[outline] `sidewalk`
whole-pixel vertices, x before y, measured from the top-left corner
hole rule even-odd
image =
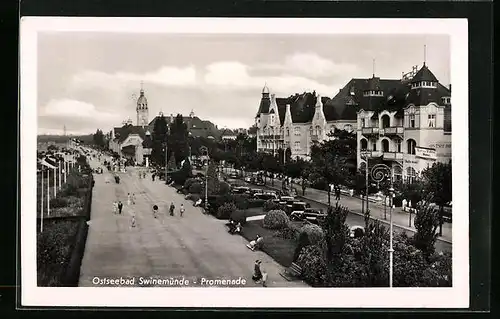
[[[402,228],[415,232],[414,222],[415,214],[411,214],[411,227],[410,224],[410,214],[398,207],[398,208],[393,209],[392,219],[394,224]],[[328,193],[325,191],[319,190],[312,188],[307,188],[305,192],[305,196],[302,196],[302,190],[300,185],[294,184],[293,185],[297,190],[298,196],[317,202],[328,205]],[[389,223],[390,210],[388,206],[384,215],[384,205],[377,203],[369,202],[368,206],[371,218],[379,220],[385,223]],[[340,205],[347,206],[353,213],[361,215],[362,202],[360,198],[343,195],[341,195]],[[452,223],[443,223],[442,236],[438,237],[438,239],[452,244]],[[282,181],[275,178],[273,187],[272,182],[269,178],[266,187],[281,190],[282,188]],[[334,205],[335,203],[334,195],[331,193],[331,204]],[[383,218],[385,214],[386,219]]]

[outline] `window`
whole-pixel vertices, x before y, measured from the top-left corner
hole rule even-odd
[[[367,140],[365,139],[361,139],[361,148],[362,150],[366,150],[367,148]]]
[[[294,148],[296,151],[300,151],[300,142],[298,141],[297,140],[294,144]]]
[[[411,128],[415,128],[415,114],[410,114],[409,117],[409,127]]]
[[[386,114],[381,117],[382,123],[382,128],[386,128],[390,127],[390,119],[388,115]]]
[[[408,167],[407,170],[407,182],[411,184],[411,183],[415,182],[416,178],[416,172],[414,168],[412,167]]]
[[[433,128],[436,126],[435,119],[436,115],[434,114],[429,114],[428,117],[428,127]]]
[[[389,152],[389,141],[387,139],[383,139],[385,140],[382,140],[382,148],[383,152]]]
[[[300,136],[300,128],[299,127],[295,127],[294,130],[294,135],[296,136]]]
[[[321,128],[318,124],[316,127],[316,135],[321,135]]]
[[[397,139],[396,142],[396,149],[399,154],[401,151],[401,140]]]
[[[377,151],[377,144],[374,142],[372,145],[373,148],[372,149],[373,151]]]
[[[364,118],[361,119],[362,127],[366,127],[366,119]]]
[[[289,136],[290,135],[290,131],[289,128],[286,128],[286,136]]]
[[[416,143],[413,139],[409,139],[408,141],[407,139],[407,153],[413,155],[415,155],[415,151]]]

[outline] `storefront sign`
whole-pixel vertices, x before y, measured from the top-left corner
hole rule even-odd
[[[415,147],[415,155],[418,157],[428,159],[436,159],[437,155],[436,154],[436,150],[434,149],[429,148]]]
[[[429,148],[433,148],[436,149],[437,156],[451,156],[452,150],[451,142],[437,142],[437,143],[429,145]]]
[[[418,164],[418,161],[416,160],[410,160],[406,159],[405,161],[404,159],[404,163],[409,164]]]

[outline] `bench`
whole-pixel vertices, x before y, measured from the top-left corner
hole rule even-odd
[[[279,274],[288,281],[291,281],[301,276],[303,272],[302,268],[297,264],[294,262],[293,262],[290,267],[289,267],[283,272]]]

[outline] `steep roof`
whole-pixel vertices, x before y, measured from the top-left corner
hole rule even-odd
[[[256,117],[259,117],[261,113],[267,114],[269,111],[270,106],[271,102],[270,100],[269,93],[263,93],[262,96],[259,107]]]
[[[414,82],[425,81],[438,82],[438,81],[434,74],[429,70],[428,66],[427,66],[424,64],[422,68],[418,71],[412,79],[411,81]]]
[[[291,96],[287,98],[277,98],[276,100],[278,107],[278,111],[280,123],[283,124],[286,112],[286,105],[290,103],[290,110],[293,123],[306,123],[311,122],[315,112],[315,108],[317,97],[313,91],[313,93],[305,92],[301,94],[296,94]],[[327,105],[331,98],[325,97],[321,97],[326,118],[326,113],[325,109],[329,107]]]
[[[121,129],[119,133],[119,137],[118,135],[115,140],[117,140],[119,144],[120,143],[124,142],[127,138],[128,136],[132,134],[136,134],[140,136],[143,141],[145,138],[145,131],[143,127],[142,126],[124,125]]]
[[[216,126],[212,122],[207,120],[203,120],[196,116],[190,117],[192,116],[183,116],[183,120],[186,125],[188,129],[193,135],[206,137],[210,136],[214,136],[218,134]],[[148,126],[151,133],[153,131],[156,120],[161,116],[157,116],[151,120]],[[166,121],[167,125],[171,123],[170,116],[164,116]],[[175,115],[174,118],[175,120]]]

